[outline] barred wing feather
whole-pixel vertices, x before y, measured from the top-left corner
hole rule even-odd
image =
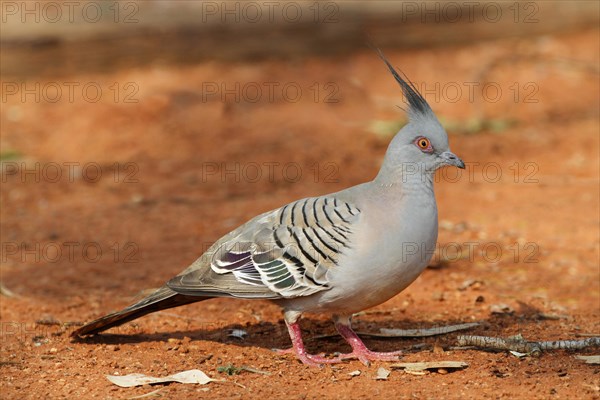
[[[249,221],[224,241],[217,243],[210,260],[211,280],[234,276],[236,284],[232,285],[232,279],[226,279],[228,286],[221,289],[235,296],[239,292],[253,291],[264,292],[263,298],[289,298],[309,295],[329,288],[327,276],[327,272],[338,265],[340,257],[352,247],[350,240],[355,225],[360,216],[360,211],[357,207],[332,197],[318,197],[299,200]],[[194,291],[206,294],[197,271],[192,271],[169,282],[169,287],[181,293],[189,294]]]

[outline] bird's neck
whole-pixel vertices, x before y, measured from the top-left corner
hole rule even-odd
[[[420,197],[425,196],[429,196],[433,197],[434,193],[433,188],[433,180],[434,174],[424,170],[417,170],[410,168],[403,169],[401,168],[390,171],[386,171],[382,169],[373,182],[381,191],[391,194],[396,194],[400,196],[411,195],[415,195]]]

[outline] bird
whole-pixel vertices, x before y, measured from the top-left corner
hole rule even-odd
[[[380,49],[375,50],[402,90],[408,121],[392,138],[384,156],[379,172],[372,180],[337,192],[298,200],[259,215],[219,239],[186,269],[145,298],[121,310],[99,318],[73,331],[70,336],[77,338],[95,334],[157,311],[218,297],[270,300],[281,307],[292,345],[280,353],[293,353],[300,362],[311,366],[318,366],[356,359],[368,365],[372,361],[397,361],[403,351],[383,352],[370,351],[350,326],[353,314],[383,303],[405,289],[424,271],[434,253],[438,232],[438,214],[434,188],[434,172],[447,165],[465,169],[465,163],[449,149],[448,135],[424,97],[405,74],[396,70]],[[332,356],[307,353],[301,334],[300,319],[305,312],[330,315],[337,331],[351,347],[351,352]]]

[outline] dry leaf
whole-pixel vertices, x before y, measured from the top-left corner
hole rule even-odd
[[[501,303],[499,304],[495,304],[490,306],[490,310],[492,314],[512,314],[514,311],[510,306],[506,304]]]
[[[401,368],[410,373],[415,372],[421,372],[432,369],[433,370],[443,369],[447,371],[453,369],[462,369],[468,367],[468,365],[466,362],[454,361],[436,361],[432,362],[426,362],[404,363],[399,363],[390,365],[391,368]]]
[[[202,371],[195,369],[193,370],[188,370],[164,377],[153,377],[138,373],[129,374],[124,376],[106,375],[106,378],[112,383],[121,387],[131,387],[140,386],[148,384],[166,383],[173,382],[193,384],[206,384],[215,380],[209,377]]]
[[[465,280],[457,289],[460,291],[464,291],[468,288],[472,286],[475,286],[476,289],[484,283],[480,280],[472,279],[468,279],[470,280]]]
[[[247,331],[240,329],[232,329],[228,335],[230,337],[238,338],[239,339],[243,339],[248,335]]]
[[[405,369],[404,372],[408,374],[420,376],[426,375],[430,373],[428,370],[417,370]]]
[[[576,356],[575,358],[585,361],[588,364],[599,365],[600,363],[600,355],[594,355],[590,356]]]
[[[529,353],[524,353],[511,350],[509,352],[513,355],[517,357],[517,358],[521,358],[525,357],[529,355]]]
[[[387,380],[390,374],[390,370],[388,370],[382,367],[380,367],[377,371],[376,380]]]
[[[0,282],[0,295],[8,297],[17,297],[12,291],[7,288]]]
[[[433,350],[432,350],[434,354],[440,354],[444,353],[444,350],[442,346],[441,346],[436,342],[433,347]]]

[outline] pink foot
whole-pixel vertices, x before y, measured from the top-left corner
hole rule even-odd
[[[351,346],[353,350],[351,353],[343,354],[336,358],[339,360],[352,359],[357,359],[366,365],[370,365],[370,361],[398,361],[402,351],[386,352],[374,352],[368,349],[362,341],[349,325],[337,322],[336,324],[336,328],[340,334]]]
[[[355,350],[350,353],[343,354],[336,358],[336,359],[341,361],[349,359],[357,359],[366,365],[370,365],[370,361],[398,361],[403,352],[402,351],[386,352],[375,352],[370,350],[366,348],[363,350]]]
[[[303,364],[311,366],[322,366],[322,364],[332,364],[341,362],[342,360],[338,358],[326,358],[320,355],[314,355],[307,353],[302,340],[300,326],[296,323],[288,323],[288,329],[293,346],[292,348],[283,350],[279,349],[274,350],[279,354],[295,354],[296,356]]]
[[[296,352],[295,348],[290,348],[288,349],[274,349],[275,352],[282,355],[287,354],[294,354],[303,364],[311,366],[322,366],[322,364],[330,364],[339,363],[343,361],[339,357],[333,358],[327,358],[322,355],[317,355],[309,354],[305,352],[301,353]]]

